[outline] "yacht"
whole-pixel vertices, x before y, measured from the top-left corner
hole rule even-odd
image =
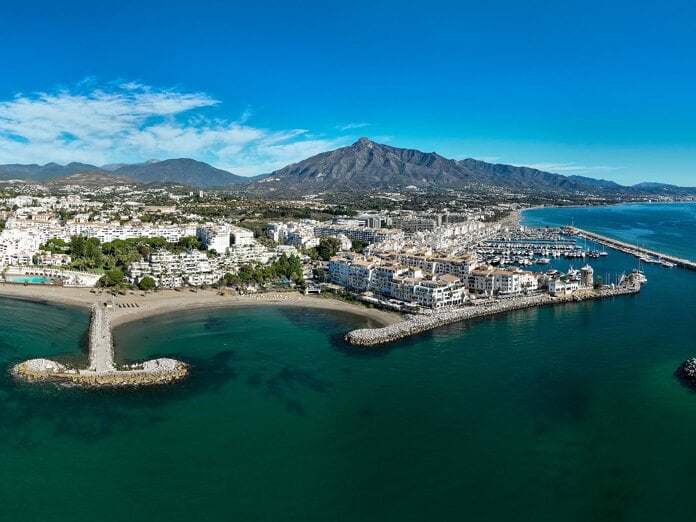
[[[632,273],[631,273],[635,280],[639,282],[640,284],[644,284],[648,282],[647,278],[643,272],[639,269],[633,269]]]

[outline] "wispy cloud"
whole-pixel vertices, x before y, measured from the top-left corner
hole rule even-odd
[[[604,172],[612,172],[626,168],[622,166],[600,165],[584,165],[573,163],[533,163],[525,165],[531,168],[554,173],[573,175],[596,174]]]
[[[359,122],[357,123],[350,123],[342,125],[338,125],[336,128],[341,131],[343,132],[345,131],[358,129],[370,126],[370,124],[368,123],[363,122]]]
[[[0,102],[0,163],[36,163],[77,161],[99,165],[108,163],[141,161],[148,158],[191,157],[246,175],[266,172],[316,153],[343,145],[343,141],[316,137],[304,129],[272,130],[255,127],[249,123],[253,113],[248,108],[235,120],[210,117],[211,109],[220,106],[220,102],[205,93],[156,88],[134,81],[97,85],[94,79],[89,78],[71,87],[58,88],[53,91],[17,95],[12,99]]]

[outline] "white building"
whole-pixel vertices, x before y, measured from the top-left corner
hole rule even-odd
[[[459,305],[466,300],[466,287],[458,277],[451,275],[425,275],[420,268],[411,268],[372,257],[344,255],[332,257],[329,264],[329,277],[332,282],[357,292],[373,291],[383,296],[430,308]]]
[[[158,287],[169,288],[178,288],[186,285],[197,286],[216,283],[223,277],[227,270],[219,259],[209,259],[205,252],[193,251],[177,254],[164,251],[160,251],[151,254],[147,261],[132,263],[129,268],[128,277],[131,282],[138,284],[145,277],[150,277],[154,279]]]
[[[214,250],[220,254],[225,254],[230,247],[246,247],[256,244],[253,233],[251,230],[227,224],[221,225],[208,224],[197,228],[196,233],[201,240],[205,248],[209,250]]]
[[[506,270],[488,267],[484,267],[473,270],[468,278],[468,289],[488,295],[498,294],[503,295],[515,295],[527,291],[535,291],[538,287],[538,281],[536,276],[530,272],[519,270]]]

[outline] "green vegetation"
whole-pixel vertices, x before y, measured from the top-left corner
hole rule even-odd
[[[141,280],[138,285],[139,289],[144,291],[148,291],[154,289],[156,285],[156,281],[151,277],[150,276],[146,276],[141,279]]]
[[[97,238],[86,238],[82,236],[73,236],[69,242],[53,237],[39,248],[55,254],[69,254],[72,259],[68,268],[77,270],[97,272],[104,272],[105,276],[100,281],[101,285],[109,287],[120,287],[126,284],[125,275],[130,264],[148,257],[151,252],[161,249],[179,253],[194,249],[200,249],[202,245],[199,238],[192,236],[182,238],[174,244],[161,237],[145,238],[136,238],[124,240],[116,240],[107,243],[101,244]]]
[[[283,254],[274,262],[268,266],[264,266],[259,263],[242,264],[237,274],[226,273],[224,277],[224,283],[228,286],[234,286],[253,283],[259,284],[276,283],[285,280],[293,282],[301,288],[304,288],[305,284],[302,269],[302,263],[297,255],[288,256]]]
[[[314,249],[316,253],[316,257],[325,261],[327,261],[339,251],[341,247],[341,243],[339,239],[333,237],[321,238],[319,245]]]
[[[351,248],[354,252],[359,253],[363,253],[364,248],[369,245],[369,242],[354,239],[352,242]]]
[[[595,281],[593,286],[595,290],[596,289],[601,289],[603,286],[603,278],[600,276],[598,276]]]
[[[125,275],[123,271],[119,268],[115,268],[106,272],[102,278],[98,282],[98,286],[107,287],[120,287],[124,285],[125,281]]]

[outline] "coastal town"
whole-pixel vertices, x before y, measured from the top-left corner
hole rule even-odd
[[[329,293],[345,295],[370,304],[399,311],[435,310],[463,305],[484,298],[497,298],[544,293],[557,297],[596,287],[590,259],[607,253],[586,250],[560,229],[536,229],[520,226],[514,219],[518,211],[506,205],[475,211],[462,207],[438,211],[355,211],[348,215],[334,215],[328,219],[259,220],[246,229],[243,221],[221,217],[210,219],[191,211],[187,201],[204,197],[203,193],[184,195],[159,191],[159,197],[171,204],[154,206],[145,202],[151,194],[138,194],[131,191],[113,191],[107,201],[102,193],[89,198],[75,194],[21,195],[0,199],[2,227],[0,234],[0,266],[5,284],[44,284],[68,287],[103,287],[118,292],[210,287],[229,288],[241,293],[253,293],[280,287],[295,288],[307,293]],[[250,277],[250,270],[272,266],[280,260],[293,261],[296,271],[262,279]],[[562,257],[579,260],[579,267],[563,273],[547,267],[551,258]],[[502,220],[487,219],[496,215],[508,216]]]
[[[295,202],[301,217],[293,219],[264,218],[263,209],[269,202],[243,202],[245,217],[255,204],[255,220],[203,211],[219,203],[219,195],[162,189],[128,190],[121,188],[93,193],[16,194],[0,199],[2,227],[0,234],[0,261],[4,293],[30,288],[67,292],[72,289],[90,293],[86,303],[101,309],[93,314],[93,328],[102,332],[91,345],[90,353],[113,353],[108,314],[124,313],[129,307],[137,310],[148,294],[189,291],[216,292],[218,303],[237,298],[276,293],[343,302],[348,306],[373,308],[405,315],[397,321],[382,321],[382,328],[352,331],[344,337],[349,344],[365,347],[388,342],[449,323],[528,307],[586,300],[637,292],[647,279],[638,268],[611,277],[596,276],[591,262],[609,253],[581,245],[570,228],[528,228],[519,224],[519,206],[504,204],[472,209],[453,201],[451,208],[423,211],[358,209],[344,212],[320,202]],[[185,375],[185,364],[176,361],[128,369],[114,367],[112,356],[102,363],[80,370],[42,359],[28,361],[15,368],[15,374],[31,380],[60,378],[89,385],[138,384],[169,382]],[[552,266],[559,257],[576,264],[563,271]],[[242,202],[226,202],[229,209]]]

